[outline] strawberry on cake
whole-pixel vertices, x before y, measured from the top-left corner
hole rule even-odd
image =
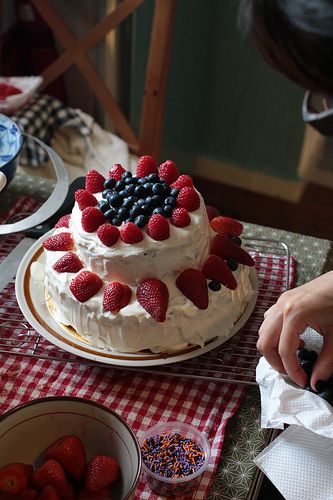
[[[231,218],[220,216],[214,207],[207,207],[189,175],[179,173],[176,164],[170,159],[158,166],[152,156],[139,157],[135,175],[118,164],[111,166],[107,180],[96,170],[87,172],[85,189],[78,189],[75,194],[75,205],[70,215],[62,218],[56,225],[53,233],[43,244],[46,257],[45,286],[54,317],[60,323],[71,327],[88,342],[97,347],[128,353],[149,350],[155,353],[175,351],[198,345],[202,346],[211,339],[220,336],[227,340],[234,324],[242,314],[253,293],[249,273],[254,261],[243,247],[240,237],[243,228],[241,223]]]

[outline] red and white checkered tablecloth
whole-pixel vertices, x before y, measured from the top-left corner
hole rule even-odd
[[[160,421],[177,420],[189,423],[205,433],[210,443],[212,454],[210,463],[193,498],[202,500],[206,498],[211,485],[221,452],[227,423],[236,412],[244,394],[246,386],[226,383],[168,377],[157,374],[145,374],[75,363],[69,363],[10,355],[0,354],[0,410],[1,414],[17,405],[36,398],[60,395],[77,396],[93,400],[106,406],[117,412],[126,420],[138,437],[145,430]],[[0,241],[0,260],[22,237],[22,233],[3,237]],[[0,308],[8,308],[15,299],[14,284],[10,283],[0,296]],[[142,477],[137,488],[136,499],[155,499],[160,498],[151,492]],[[36,205],[32,200],[21,198],[10,212],[14,213],[33,210]]]

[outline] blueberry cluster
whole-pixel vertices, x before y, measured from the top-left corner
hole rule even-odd
[[[308,382],[305,388],[311,392],[313,391],[310,385],[310,380],[313,368],[314,365],[317,359],[317,354],[314,350],[310,350],[305,348],[300,348],[302,349],[298,349],[297,354],[300,364],[300,365],[305,372],[307,376]],[[316,393],[330,404],[333,406],[333,375],[326,381],[322,380],[318,380],[316,386]]]
[[[179,190],[175,188],[171,188],[170,185],[160,179],[158,175],[154,173],[150,174],[146,177],[133,177],[131,172],[127,171],[122,174],[121,179],[117,181],[112,178],[107,179],[104,183],[104,190],[102,194],[102,199],[98,205],[100,209],[112,225],[119,226],[124,222],[134,222],[138,227],[142,228],[148,223],[149,219],[152,214],[160,214],[167,218],[171,217],[173,209],[176,207],[176,201]]]

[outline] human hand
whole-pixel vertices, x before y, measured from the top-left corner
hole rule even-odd
[[[300,336],[307,327],[311,327],[323,336],[323,347],[314,366],[310,382],[312,389],[316,391],[316,384],[318,380],[327,380],[333,372],[333,270],[306,284],[283,293],[275,304],[266,311],[264,320],[259,331],[259,339],[257,343],[257,348],[265,357],[272,367],[281,373],[285,373],[298,385],[305,387],[307,380],[307,376],[300,366],[296,352],[300,344]]]

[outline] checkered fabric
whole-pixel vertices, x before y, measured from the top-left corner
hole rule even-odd
[[[11,117],[18,125],[22,131],[37,138],[50,145],[52,139],[54,134],[60,127],[69,126],[77,129],[78,133],[85,137],[91,135],[91,129],[85,124],[76,111],[76,110],[65,106],[62,102],[48,95],[35,94],[32,98],[24,107]],[[48,156],[44,149],[31,139],[27,139],[21,154],[20,163],[23,166],[37,167],[44,163],[48,160]]]
[[[176,420],[189,423],[205,433],[210,443],[212,455],[209,466],[192,498],[199,500],[206,499],[216,471],[224,440],[226,426],[231,417],[236,413],[247,386],[234,384],[156,375],[130,371],[85,365],[79,362],[73,363],[0,354],[0,414],[18,405],[40,397],[64,395],[82,397],[96,401],[115,411],[125,419],[139,438],[144,431],[159,422]],[[0,310],[10,313],[16,304],[14,284],[10,283],[0,295]],[[6,236],[0,242],[0,261],[23,236],[17,234]],[[142,475],[134,498],[155,500],[162,498],[151,492]],[[24,198],[18,201],[11,213],[33,210],[35,206],[31,200]],[[271,265],[281,265],[273,257]]]

